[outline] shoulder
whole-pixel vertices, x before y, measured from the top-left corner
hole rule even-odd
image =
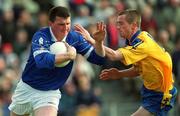
[[[132,42],[132,46],[135,47],[136,47],[143,43],[143,40],[142,40],[138,38],[134,39],[134,41]]]
[[[69,34],[67,35],[69,36],[71,36],[78,37],[82,35],[77,32],[73,30],[70,30]]]
[[[50,35],[50,31],[48,27],[46,27],[39,29],[34,35],[34,37],[39,36],[48,37],[52,36]]]
[[[34,34],[46,34],[46,35],[50,34],[50,29],[48,27],[44,27],[40,29]]]
[[[73,40],[71,39],[76,40],[82,40],[83,38],[83,36],[77,32],[73,30],[72,30],[68,33],[67,38],[68,39],[70,39]]]
[[[136,37],[137,38],[132,41],[132,46],[137,47],[139,45],[143,43],[144,45],[148,43],[153,40],[155,39],[148,33],[149,32],[143,31]]]
[[[39,29],[34,35],[32,39],[32,41],[34,41],[39,40],[40,42],[40,40],[45,41],[43,40],[48,41],[52,38],[51,37],[50,31],[48,27],[44,27],[44,28]]]
[[[141,32],[140,30],[140,32],[131,42],[131,47],[132,45],[134,49],[135,48],[144,42],[144,40],[142,36],[144,33],[145,32]]]
[[[154,41],[154,38],[150,35],[152,34],[147,33],[149,32],[143,31],[138,35],[138,38],[144,41],[147,39],[153,39]]]

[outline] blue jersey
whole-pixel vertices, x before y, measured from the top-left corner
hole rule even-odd
[[[30,55],[24,70],[22,74],[22,80],[29,85],[34,88],[40,90],[45,90],[43,91],[50,90],[55,90],[61,88],[64,84],[68,78],[72,70],[73,64],[74,61],[72,61],[67,65],[64,67],[55,67],[55,55],[50,53],[50,46],[55,42],[55,38],[52,32],[50,27],[45,27],[47,28],[43,28],[35,33],[32,40],[32,44],[30,52]],[[74,47],[78,53],[86,57],[88,61],[95,64],[100,65],[105,61],[105,58],[100,56],[95,53],[95,49],[78,33],[72,30],[68,33],[68,34],[65,40],[68,44]]]

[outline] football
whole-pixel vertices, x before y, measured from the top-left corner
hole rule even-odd
[[[67,52],[67,47],[66,47],[64,42],[57,42],[53,43],[50,47],[50,52],[53,54],[62,54]],[[60,64],[55,64],[56,67],[63,67],[67,65],[70,61],[69,59],[68,61],[66,61]]]

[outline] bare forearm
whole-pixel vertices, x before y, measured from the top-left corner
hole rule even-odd
[[[99,43],[95,41],[92,37],[88,37],[87,39],[89,43],[95,47],[96,48],[96,52],[100,55],[101,55],[101,56],[105,54],[108,58],[109,59],[113,61],[117,61],[118,60],[122,61],[123,59],[123,58],[122,54],[118,51],[116,51],[110,48],[105,46],[102,44],[104,42]],[[102,54],[102,51],[105,51],[105,53],[103,52]]]
[[[110,60],[114,61],[116,59],[114,58],[116,54],[115,51],[110,48],[109,48],[105,46],[104,46],[106,54],[106,55]]]
[[[103,57],[105,56],[105,49],[103,43],[104,42],[97,42],[92,38],[91,37],[88,39],[90,44],[94,47],[97,54]]]
[[[119,52],[121,51],[116,51],[112,49],[105,46],[104,45],[105,53],[109,60],[110,59],[112,61],[117,61],[118,60],[122,61],[123,59],[123,57],[121,53]]]
[[[138,76],[139,74],[135,69],[134,67],[131,68],[123,70],[119,70],[116,68],[105,69],[101,72],[100,77],[101,80],[111,80],[109,79],[115,80],[120,79],[125,77],[129,77],[130,78]]]
[[[97,41],[94,45],[96,53],[101,56],[104,57],[105,55],[105,51],[104,47],[103,42],[97,43]]]
[[[120,76],[117,76],[117,79],[119,79],[123,77],[125,77],[132,78],[137,76],[140,74],[133,68],[135,67],[131,67],[131,68],[123,70],[120,70],[118,75]]]
[[[55,64],[59,64],[69,60],[71,60],[71,58],[70,54],[66,53],[64,54],[59,54],[55,56]]]

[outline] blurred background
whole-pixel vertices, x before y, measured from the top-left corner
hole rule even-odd
[[[105,44],[111,48],[116,49],[125,45],[124,40],[119,37],[118,32],[116,28],[115,19],[118,11],[131,8],[132,9],[138,9],[142,15],[142,24],[141,26],[142,30],[148,31],[154,38],[155,41],[163,47],[171,54],[173,61],[173,71],[176,87],[180,89],[180,13],[180,0],[0,0],[0,116],[9,116],[9,111],[7,107],[10,103],[12,94],[17,83],[21,76],[21,74],[27,60],[32,37],[35,31],[36,31],[40,28],[48,25],[48,10],[54,6],[58,6],[59,5],[68,7],[72,14],[72,28],[75,23],[78,23],[82,25],[92,34],[96,29],[95,22],[102,20],[107,24],[107,36]],[[118,62],[107,61],[102,67],[88,63],[82,56],[77,56],[77,61],[74,68],[74,72],[63,88],[61,88],[62,96],[59,107],[60,111],[58,115],[61,116],[128,116],[135,111],[140,105],[140,100],[141,100],[139,91],[142,84],[141,80],[139,78],[129,79],[125,78],[120,80],[112,81],[103,81],[99,80],[99,74],[102,69],[114,67],[120,69],[129,68]],[[180,94],[179,94],[176,101],[175,107],[169,114],[169,116],[180,116]]]

